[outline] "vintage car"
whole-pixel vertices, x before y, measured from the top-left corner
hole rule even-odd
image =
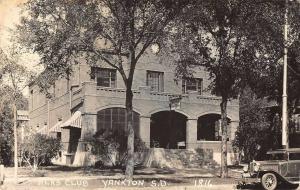
[[[244,172],[242,175],[243,181],[245,183],[250,182],[248,181],[255,182],[253,181],[260,182],[264,189],[268,190],[272,190],[276,189],[279,185],[285,189],[289,188],[290,189],[299,187],[300,177],[300,148],[291,148],[289,149],[282,149],[266,152],[270,159],[262,161],[256,161],[254,160],[248,165],[243,168]],[[248,180],[252,177],[252,181]]]

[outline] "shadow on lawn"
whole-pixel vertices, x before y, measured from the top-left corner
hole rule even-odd
[[[48,171],[53,171],[68,172],[72,172],[84,169],[81,167],[77,167],[61,166],[51,166],[49,167],[44,167],[41,169]]]
[[[43,166],[42,170],[47,173],[50,172],[57,172],[76,173],[82,175],[96,175],[109,176],[113,176],[119,174],[124,174],[125,170],[125,168],[106,167],[106,168],[85,167],[78,167],[60,166],[54,165],[56,166],[44,167]],[[142,175],[149,176],[157,174],[165,175],[177,173],[175,169],[165,168],[148,168],[141,166],[137,166],[134,171],[134,175]]]
[[[120,169],[108,168],[103,169],[99,169],[92,167],[81,167],[57,166],[52,166],[50,167],[46,167],[42,169],[43,171],[47,173],[49,172],[68,173],[72,174],[76,173],[80,175],[86,175],[90,176],[95,175],[109,176],[113,176],[117,174],[121,174],[124,172]]]
[[[163,174],[172,174],[176,173],[176,170],[168,168],[143,168],[143,169],[141,168],[140,169],[136,169],[134,172],[134,175],[148,175]]]
[[[84,168],[84,170],[79,173],[83,175],[88,175],[92,176],[96,175],[107,176],[114,176],[118,174],[123,174],[124,172],[123,170],[119,169],[102,169],[88,168]]]

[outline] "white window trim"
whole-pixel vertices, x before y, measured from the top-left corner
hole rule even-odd
[[[198,92],[200,96],[203,92],[203,79],[201,78],[191,78],[194,79],[198,82],[196,82],[196,88],[198,89],[194,90],[187,90],[187,81],[189,80],[185,79],[182,79],[182,86],[183,94],[188,94],[190,92]],[[199,81],[200,83],[200,90],[199,87]],[[184,85],[184,90],[183,88]]]
[[[150,87],[151,87],[149,83],[149,74],[152,73],[157,73],[158,75],[158,90],[152,90],[151,88],[151,91],[156,92],[164,92],[164,72],[159,71],[147,70],[146,73],[146,85]]]
[[[117,88],[117,73],[115,69],[107,68],[96,67],[97,70],[98,68],[100,72],[101,70],[105,71],[103,70],[109,71],[109,84],[108,88],[113,88]],[[115,72],[115,83],[114,87],[112,85],[112,71]],[[98,87],[98,80],[97,82],[98,78],[97,75],[97,71],[95,71],[95,79],[94,79],[97,84]],[[106,86],[99,86],[102,87],[108,87]]]

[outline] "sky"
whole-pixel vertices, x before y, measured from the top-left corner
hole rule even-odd
[[[20,6],[26,2],[28,0],[0,0],[0,48],[2,48],[6,53],[7,51],[11,45],[10,38],[11,32],[15,27],[15,25],[19,23],[20,15]],[[32,55],[28,56],[26,53],[26,60],[20,60],[33,69],[35,68],[33,67],[37,64],[38,58],[36,55]]]
[[[18,6],[25,2],[27,0],[0,0],[0,33],[1,31],[0,45],[3,49],[4,48],[9,44],[6,43],[9,43],[7,38],[9,34],[8,29],[13,27],[19,20],[19,15],[20,9]]]
[[[8,52],[9,49],[12,43],[10,41],[11,29],[14,29],[14,26],[19,23],[20,15],[20,6],[28,0],[0,0],[0,48],[4,50],[4,52]],[[34,54],[25,54],[19,59],[19,64],[25,65],[28,69],[33,71],[40,72],[42,68],[38,66],[38,56]],[[28,95],[28,89],[24,89],[24,95]]]

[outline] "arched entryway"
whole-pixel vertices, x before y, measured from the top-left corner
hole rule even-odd
[[[150,130],[150,146],[153,147],[168,148],[172,149],[179,148],[185,148],[186,136],[186,125],[187,117],[184,115],[180,113],[173,111],[161,111],[151,115]]]
[[[197,123],[197,140],[208,141],[220,141],[221,139],[222,134],[221,127],[221,118],[220,114],[216,114],[212,113],[213,114],[207,114],[199,117]],[[228,127],[230,122],[230,120],[228,117],[227,119]],[[230,128],[229,126],[228,128],[228,134],[230,134]]]
[[[125,108],[117,107],[111,107],[113,108],[108,108],[101,110],[97,112],[97,131],[102,130],[117,130],[121,132],[127,131],[126,130],[126,120],[127,122],[126,114],[126,110]],[[132,118],[133,122],[133,127],[135,131],[135,134],[139,134],[140,116],[137,112],[133,112]]]

